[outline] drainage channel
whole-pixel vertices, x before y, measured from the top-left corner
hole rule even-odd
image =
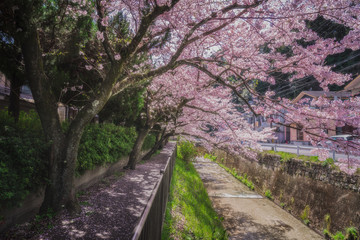
[[[260,199],[264,198],[260,195],[256,194],[234,194],[222,193],[218,193],[220,194],[215,194],[209,195],[209,197],[220,198],[233,198],[250,199]]]

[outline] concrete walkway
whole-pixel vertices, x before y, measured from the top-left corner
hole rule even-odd
[[[81,196],[78,196],[82,211],[76,216],[69,215],[66,210],[61,211],[54,217],[50,219],[45,218],[40,222],[25,223],[12,229],[4,235],[0,235],[0,239],[11,240],[23,239],[40,240],[63,240],[82,239],[86,240],[99,239],[109,239],[128,240],[132,239],[135,229],[161,176],[164,169],[169,158],[175,149],[176,142],[169,142],[160,153],[144,163],[136,167],[136,170],[122,170],[116,174],[103,179],[97,183],[85,190]]]
[[[202,179],[215,209],[219,215],[224,218],[223,224],[230,235],[230,239],[257,240],[272,240],[277,239],[296,240],[314,240],[323,238],[290,214],[272,202],[253,191],[249,190],[245,185],[240,182],[222,168],[208,159],[198,158],[194,164]]]

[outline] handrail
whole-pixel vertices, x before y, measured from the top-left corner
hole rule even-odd
[[[269,147],[273,148],[276,153],[278,147],[279,148],[284,148],[293,149],[297,150],[297,155],[299,156],[300,154],[300,150],[310,150],[314,149],[314,148],[310,146],[306,147],[308,146],[291,145],[282,145],[284,144],[279,145],[275,143],[274,144],[264,143],[258,143],[262,146]],[[336,151],[334,150],[332,150],[332,158],[335,162],[336,160]],[[326,147],[325,149],[327,149]],[[328,150],[330,150],[329,148]]]
[[[159,170],[161,175],[159,179],[152,192],[148,202],[134,231],[134,233],[132,239],[133,240],[143,239],[142,238],[148,239],[147,237],[142,235],[143,231],[146,227],[145,225],[147,224],[149,219],[148,218],[155,202],[155,199],[159,196],[159,192],[165,183],[164,182],[164,176],[168,174],[168,171],[170,175],[169,178],[171,179],[172,172],[174,165],[176,154],[176,143],[171,154],[168,158],[166,164],[164,168]],[[162,214],[161,218],[162,220],[159,227],[160,229],[159,233],[161,234],[162,221],[163,221],[166,208],[167,198],[169,189],[165,189],[165,191],[167,191],[165,198],[166,201],[164,202],[165,206],[160,206],[162,209]],[[168,183],[170,186],[170,181]]]

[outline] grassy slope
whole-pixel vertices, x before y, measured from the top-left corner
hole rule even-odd
[[[173,239],[227,239],[225,231],[222,226],[221,221],[212,207],[210,200],[199,176],[191,162],[187,163],[178,158],[177,158],[171,185],[169,200],[167,207],[163,229],[162,240]]]

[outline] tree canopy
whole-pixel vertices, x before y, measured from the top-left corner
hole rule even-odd
[[[74,172],[79,141],[86,124],[101,110],[111,97],[130,87],[141,86],[145,83],[151,83],[149,89],[153,92],[160,88],[163,95],[153,109],[172,109],[163,112],[170,116],[177,108],[175,121],[165,123],[179,134],[205,139],[207,146],[214,145],[236,153],[252,154],[241,143],[245,141],[251,143],[254,149],[257,142],[272,132],[269,128],[262,132],[253,132],[233,102],[232,96],[237,96],[243,112],[266,116],[281,115],[285,120],[284,124],[297,123],[302,126],[300,130],[309,135],[314,143],[327,137],[322,126],[331,124],[352,126],[356,129],[352,134],[359,135],[359,98],[336,102],[326,98],[320,98],[310,106],[299,104],[295,106],[285,98],[275,98],[272,90],[260,95],[254,88],[254,80],[272,84],[276,83],[276,73],[289,75],[289,81],[312,76],[326,92],[331,84],[342,85],[350,80],[352,76],[332,71],[332,67],[326,65],[328,56],[341,53],[348,49],[355,51],[360,47],[359,26],[360,4],[356,1],[347,0],[329,1],[307,0],[302,1],[254,0],[213,1],[205,0],[152,0],[140,1],[88,0],[54,1],[32,0],[5,0],[0,5],[0,28],[3,44],[15,42],[20,47],[27,78],[31,88],[46,138],[53,143],[50,158],[50,182],[42,209],[51,206],[57,209],[64,205],[76,209],[73,185]],[[56,107],[59,100],[68,102],[77,99],[80,111],[70,125],[66,133],[62,132]],[[306,25],[320,17],[345,27],[346,35],[341,38],[335,33],[322,37]],[[205,130],[209,124],[218,130],[208,135]],[[244,90],[253,97],[251,104],[244,95]],[[359,148],[347,151],[358,154]]]

